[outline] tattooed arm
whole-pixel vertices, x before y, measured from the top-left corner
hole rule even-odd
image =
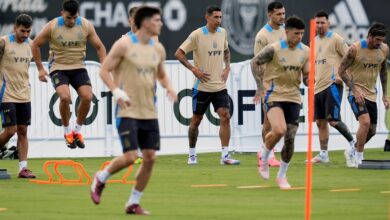
[[[364,95],[354,84],[353,80],[353,76],[347,73],[346,71],[352,64],[355,59],[357,51],[355,45],[351,45],[347,53],[343,58],[338,71],[338,75],[341,77],[345,84],[349,87],[352,92],[355,99],[358,104],[363,104],[364,102]]]
[[[388,55],[385,60],[383,62],[381,66],[380,77],[382,88],[383,97],[382,98],[384,105],[387,111],[390,107],[390,103],[388,99],[387,92],[387,73],[388,75],[387,66],[387,61]]]
[[[223,71],[222,76],[221,76],[223,81],[226,82],[228,78],[230,71],[230,59],[231,57],[229,48],[227,48],[224,52],[224,57],[225,69]]]
[[[263,88],[263,82],[264,68],[261,67],[261,65],[271,61],[273,59],[274,53],[274,47],[270,45],[268,45],[262,50],[252,59],[251,63],[251,67],[252,73],[256,82],[257,86],[256,96],[260,96],[262,92]]]

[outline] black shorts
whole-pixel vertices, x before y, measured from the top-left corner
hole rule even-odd
[[[358,120],[359,116],[363,114],[368,113],[370,118],[370,124],[377,124],[377,106],[376,102],[368,101],[370,100],[365,99],[365,105],[359,105],[359,104],[355,102],[355,97],[351,95],[349,96],[348,97],[348,102],[349,100],[353,112],[355,116],[356,120]]]
[[[315,94],[314,98],[315,106],[315,111],[314,118],[315,120],[320,119],[325,119],[329,121],[340,121],[341,119],[340,113],[340,109],[343,91],[343,85],[338,85],[334,83],[327,88],[319,93]]]
[[[146,149],[156,150],[160,150],[160,138],[158,121],[157,119],[143,120],[128,118],[117,118],[117,126],[123,150],[124,153],[128,151],[135,150],[139,147],[141,150]]]
[[[13,126],[18,125],[25,125],[27,126],[31,124],[31,105],[30,101],[25,103],[2,103],[1,107],[0,108],[1,110],[2,126],[5,127]]]
[[[51,80],[54,87],[55,88],[56,88],[61,85],[67,85],[71,84],[72,87],[76,90],[80,87],[84,85],[88,85],[91,86],[91,82],[86,69],[82,68],[83,69],[63,70],[56,70],[50,73]]]
[[[270,109],[276,107],[278,107],[282,109],[284,114],[286,124],[290,124],[299,125],[299,117],[301,106],[302,105],[292,102],[267,102],[269,103],[265,103],[265,108],[268,113]]]
[[[206,92],[200,91],[196,89],[192,89],[192,102],[193,114],[203,115],[206,111],[210,104],[211,103],[213,104],[214,110],[216,113],[218,108],[225,108],[230,109],[230,103],[229,96],[226,89],[216,92]]]

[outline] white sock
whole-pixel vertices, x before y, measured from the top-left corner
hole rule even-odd
[[[355,145],[356,141],[354,140],[353,140],[349,142],[350,146],[349,145],[349,149],[346,150],[354,150],[355,149]]]
[[[189,157],[194,156],[196,156],[196,152],[195,148],[189,148]]]
[[[80,133],[81,131],[81,129],[82,125],[80,125],[77,123],[76,123],[74,131],[76,132],[74,133]]]
[[[274,155],[275,148],[273,148],[270,153],[269,159],[270,158],[275,158],[275,153]]]
[[[356,158],[359,162],[363,160],[364,159],[363,152],[356,152]]]
[[[289,166],[289,163],[285,163],[285,162],[281,160],[281,163],[280,168],[277,175],[278,175],[278,178],[286,178],[286,174]]]
[[[327,158],[328,156],[328,151],[326,150],[321,150],[320,152],[320,156],[324,158]]]
[[[131,195],[127,203],[127,206],[129,206],[133,204],[139,204],[140,202],[140,200],[143,194],[144,193],[137,190],[134,188],[133,187],[131,194]]]
[[[262,151],[261,158],[263,161],[268,161],[271,153],[273,151],[268,149],[269,148],[264,147]]]
[[[19,173],[23,168],[27,168],[27,161],[20,161],[19,164]]]
[[[106,183],[106,182],[109,178],[111,175],[108,171],[108,166],[106,167],[100,172],[99,173],[97,176],[97,178],[98,178],[100,182],[105,183]]]
[[[228,157],[229,153],[229,147],[227,146],[223,146],[221,152],[221,158],[223,159]]]
[[[71,133],[72,130],[71,130],[70,126],[66,126],[62,127],[64,128],[64,133],[67,134]]]
[[[142,152],[139,148],[137,152],[139,158],[142,158],[143,156]]]

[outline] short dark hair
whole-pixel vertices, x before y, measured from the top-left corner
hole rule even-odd
[[[130,7],[128,14],[129,18],[133,17],[135,13],[138,8],[139,7],[132,7],[131,9]]]
[[[210,16],[211,15],[212,15],[214,11],[219,11],[217,12],[221,11],[221,8],[215,5],[211,5],[207,7],[206,10],[206,14]]]
[[[300,30],[305,29],[305,24],[303,20],[297,16],[294,15],[289,17],[286,20],[285,25],[285,29],[291,29],[295,28]]]
[[[268,7],[267,9],[268,13],[273,12],[274,9],[279,9],[284,8],[283,4],[281,2],[275,1],[273,3],[272,1],[269,5],[268,3]]]
[[[64,0],[62,5],[62,9],[65,11],[69,12],[72,16],[76,14],[78,12],[79,8],[79,4],[77,0]]]
[[[324,11],[319,11],[317,12],[316,12],[314,17],[316,18],[319,17],[325,17],[328,21],[329,16],[328,13],[327,13]]]
[[[138,29],[142,28],[141,27],[142,22],[146,19],[150,18],[157,14],[161,14],[161,13],[160,9],[153,7],[147,6],[143,6],[139,8],[138,8],[135,13],[134,18],[134,22],[137,28]]]
[[[29,15],[25,14],[21,14],[17,16],[15,20],[15,25],[18,26],[22,25],[23,26],[27,28],[31,27],[33,22],[32,17]]]
[[[386,26],[382,23],[378,22],[374,22],[370,27],[368,32],[368,36],[372,36],[373,37],[378,36],[382,36],[382,37],[386,36],[387,32],[387,30]]]

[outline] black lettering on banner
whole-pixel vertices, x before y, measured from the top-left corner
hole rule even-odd
[[[107,97],[107,99],[106,103],[107,103],[106,107],[107,111],[106,110],[107,114],[106,116],[107,120],[107,124],[111,125],[112,123],[112,99],[113,95],[112,95],[111,91],[106,91],[108,92],[101,92],[101,96],[102,98]]]
[[[239,90],[238,93],[238,125],[243,125],[243,115],[244,111],[255,111],[255,105],[253,104],[243,104],[243,98],[246,97],[251,97],[255,96],[256,90]]]

